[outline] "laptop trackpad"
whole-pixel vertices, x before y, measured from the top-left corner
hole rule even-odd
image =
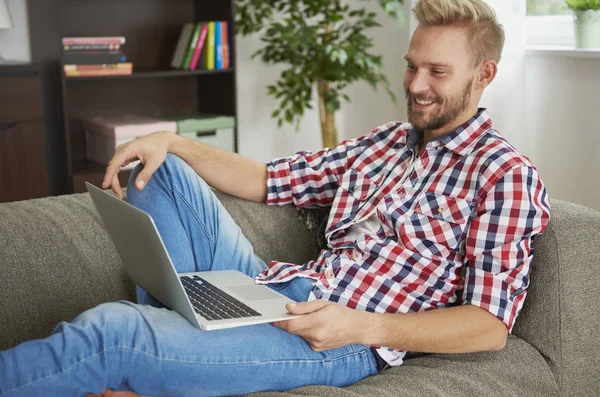
[[[267,287],[256,285],[251,285],[247,286],[228,286],[227,289],[241,297],[246,300],[258,300],[273,299],[282,298],[277,294],[275,293]]]

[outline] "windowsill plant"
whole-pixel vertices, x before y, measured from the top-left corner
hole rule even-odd
[[[575,40],[577,48],[600,48],[600,0],[566,0],[566,4],[567,8],[573,11],[575,15]]]

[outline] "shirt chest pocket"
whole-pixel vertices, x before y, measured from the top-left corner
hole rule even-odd
[[[345,196],[349,200],[365,201],[376,191],[378,186],[368,178],[365,174],[354,169],[350,169],[341,177],[339,184],[340,185],[342,198]]]
[[[407,218],[403,226],[404,242],[419,252],[429,251],[432,255],[444,255],[444,251],[448,249],[457,252],[461,251],[461,247],[463,242],[473,207],[473,202],[466,199],[425,192],[416,197],[416,204],[413,213]]]

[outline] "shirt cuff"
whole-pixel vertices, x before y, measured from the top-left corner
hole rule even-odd
[[[289,158],[279,158],[267,163],[268,178],[267,183],[267,199],[266,204],[271,205],[284,205],[292,203],[292,193],[290,173],[291,174]]]

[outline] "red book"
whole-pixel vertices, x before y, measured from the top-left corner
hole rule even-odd
[[[190,63],[189,70],[194,70],[197,68],[201,53],[203,49],[206,39],[208,31],[208,24],[204,23],[202,25],[200,36],[196,47]]]
[[[230,66],[229,45],[228,36],[228,23],[225,21],[220,23],[222,31],[221,30],[222,45],[222,49],[223,69],[228,69]]]

